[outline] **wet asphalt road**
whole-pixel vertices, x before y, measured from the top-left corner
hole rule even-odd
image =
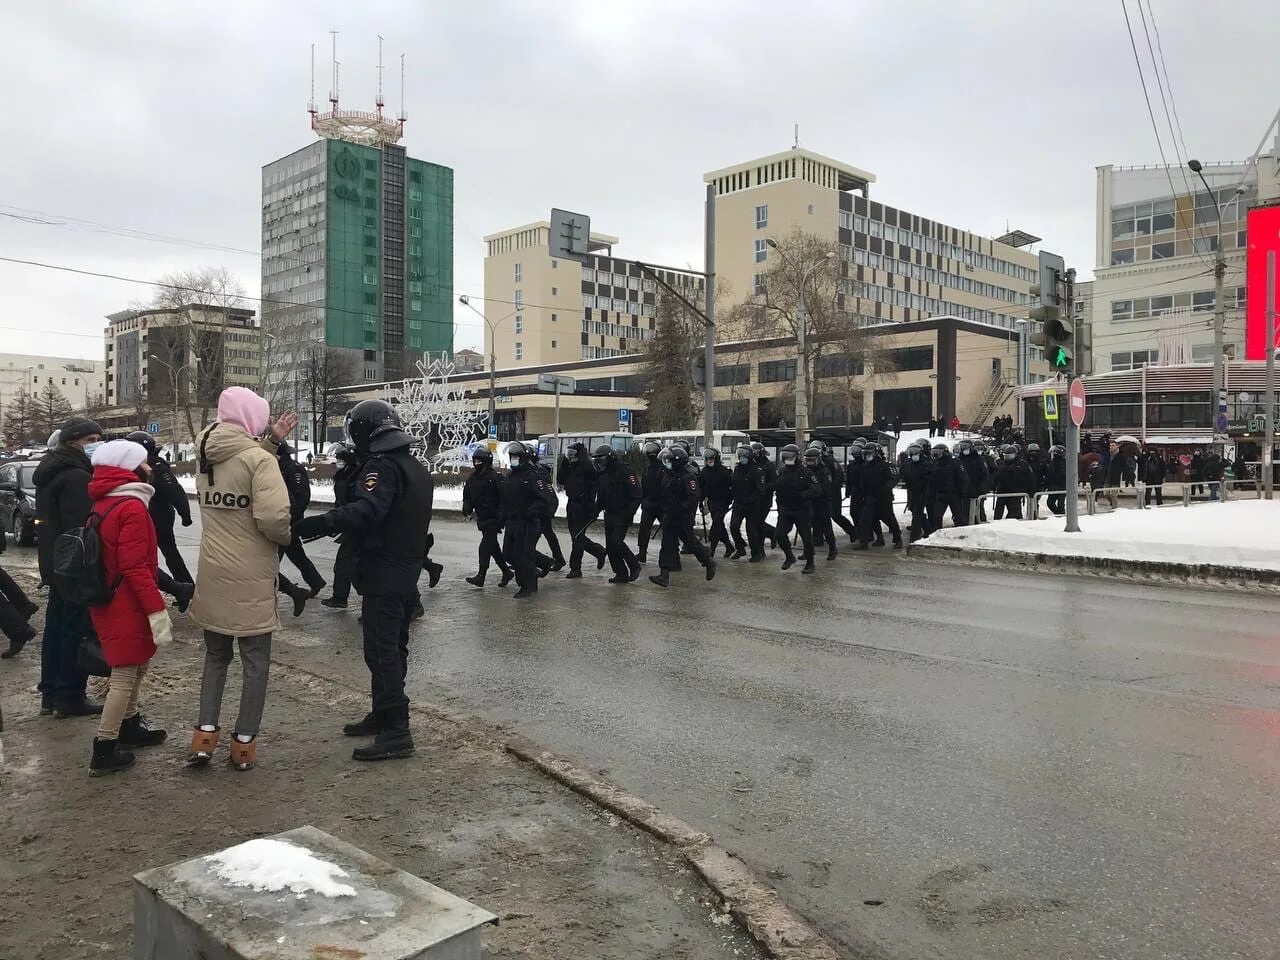
[[[888,555],[844,556],[810,577],[769,564],[726,563],[710,585],[690,557],[669,592],[647,584],[607,585],[608,568],[571,583],[549,577],[535,603],[516,602],[494,585],[479,591],[460,580],[474,571],[476,532],[461,521],[437,520],[435,558],[446,564],[445,580],[426,596],[429,616],[416,627],[410,692],[510,725],[711,833],[741,855],[849,956],[991,958],[1269,958],[1280,956],[1280,830],[1280,598],[936,565]],[[315,607],[286,625],[280,640],[317,665],[363,679],[354,615]],[[312,550],[327,575],[334,547],[327,541]],[[178,532],[193,553],[198,526]]]

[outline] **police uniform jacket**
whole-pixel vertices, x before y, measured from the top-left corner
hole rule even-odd
[[[688,470],[668,470],[664,470],[659,504],[664,523],[677,523],[688,517],[696,508],[700,500],[699,480],[697,474]]]
[[[462,510],[464,514],[473,514],[479,529],[483,531],[498,530],[502,528],[501,510],[503,478],[492,466],[487,466],[482,469],[473,471],[464,485],[463,493]]]
[[[641,479],[642,502],[647,507],[655,512],[659,507],[663,484],[666,472],[659,461],[655,458],[648,458]]]
[[[282,455],[278,458],[280,471],[288,490],[292,520],[296,522],[304,516],[311,499],[310,480],[303,465],[289,455]]]
[[[148,461],[152,471],[152,485],[155,489],[155,494],[151,499],[148,508],[153,521],[158,528],[162,526],[172,527],[176,515],[182,518],[184,524],[190,524],[191,520],[190,504],[187,495],[174,475],[168,462],[158,456],[149,456]]]
[[[597,501],[594,509],[598,513],[603,513],[606,523],[631,522],[642,500],[640,481],[634,470],[623,461],[615,460],[607,469],[599,474],[596,489]]]
[[[591,462],[585,464],[575,459],[561,458],[557,480],[565,491],[568,502],[577,506],[589,507],[595,500],[595,487],[597,475]]]
[[[969,497],[975,497],[990,491],[990,474],[983,457],[976,452],[970,454],[958,456],[957,460],[963,467],[967,475],[967,492]]]
[[[892,490],[895,484],[893,472],[888,462],[877,458],[869,462],[864,461],[861,466],[859,481],[861,496],[864,501],[873,500],[880,502],[892,502]]]
[[[765,494],[765,482],[763,472],[758,464],[754,462],[744,464],[740,463],[733,468],[731,491],[734,504],[741,506],[754,506],[760,503]]]
[[[819,481],[809,469],[801,463],[789,466],[785,465],[778,471],[776,491],[777,501],[779,509],[792,513],[811,513],[814,499],[821,497],[821,487]]]
[[[700,478],[703,495],[710,505],[727,508],[733,497],[733,474],[729,469],[721,464],[706,466],[702,471]]]
[[[955,457],[945,456],[934,461],[932,473],[932,497],[946,501],[968,496],[968,476],[963,465]]]
[[[505,525],[533,523],[540,524],[543,518],[552,514],[546,498],[552,494],[549,482],[541,470],[531,465],[512,468],[503,482],[501,504],[501,515]]]

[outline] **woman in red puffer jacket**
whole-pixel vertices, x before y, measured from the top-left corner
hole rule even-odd
[[[157,535],[147,506],[155,490],[147,481],[151,478],[144,447],[130,441],[118,440],[105,443],[92,454],[93,474],[88,487],[97,521],[105,583],[115,589],[110,602],[89,609],[107,664],[112,668],[109,690],[94,743],[90,771],[93,776],[125,769],[134,763],[134,754],[123,748],[152,746],[164,742],[166,732],[149,729],[136,704],[148,663],[156,653],[157,645],[173,640],[166,606],[157,586]]]

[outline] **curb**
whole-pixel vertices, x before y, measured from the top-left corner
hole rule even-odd
[[[931,562],[964,563],[991,567],[1024,569],[1034,571],[1062,571],[1110,578],[1185,583],[1200,583],[1211,586],[1280,592],[1280,570],[1270,570],[1215,564],[1196,564],[1075,555],[1062,555],[935,545],[920,543],[910,547],[909,555]]]
[[[711,836],[667,814],[654,805],[598,777],[519,734],[509,735],[479,720],[421,701],[410,704],[411,711],[496,742],[502,749],[585,798],[675,848],[770,957],[780,960],[839,960],[836,950],[815,928],[784,904],[775,889],[761,882],[738,856],[714,844]],[[364,703],[365,696],[344,681],[271,657],[272,667],[310,679],[312,685],[327,684],[341,688]]]

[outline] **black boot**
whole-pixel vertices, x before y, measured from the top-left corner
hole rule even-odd
[[[191,583],[176,582],[173,588],[175,600],[175,607],[180,612],[186,612],[194,595],[195,586]]]
[[[168,733],[162,729],[151,729],[148,725],[146,719],[139,713],[122,721],[118,737],[118,743],[121,747],[130,748],[143,748],[160,745],[165,742]]]
[[[428,582],[429,589],[437,586],[444,568],[443,565],[427,560]]]
[[[410,615],[410,622],[415,621],[425,616],[425,610],[420,599],[418,599],[413,610]]]
[[[864,541],[859,540],[854,543],[851,549],[855,551],[864,551],[868,550],[868,544]]]
[[[464,578],[466,582],[476,587],[481,588],[484,586],[485,580],[485,574],[481,573],[476,574],[476,575]]]
[[[510,583],[514,576],[514,570],[507,568],[502,571],[502,576],[498,587],[505,587]]]
[[[565,579],[575,579],[582,578],[583,575],[580,569],[572,569],[565,575]]]
[[[380,715],[375,711],[370,711],[364,718],[357,722],[344,724],[342,731],[344,736],[355,737],[364,737],[375,736],[382,731],[383,725]]]
[[[371,744],[353,749],[353,759],[360,761],[376,761],[399,758],[407,758],[414,754],[415,748],[409,726],[408,706],[384,713],[385,723]]]
[[[19,612],[23,619],[28,620],[39,610],[38,605],[33,602],[29,601],[24,606],[19,608]]]
[[[796,558],[792,555],[787,555],[784,560],[781,566],[781,569],[786,570],[790,569],[796,562]]]
[[[334,596],[321,601],[321,605],[333,609],[346,609],[348,606],[348,600],[345,598],[341,598]]]
[[[514,599],[528,599],[536,596],[537,591],[536,587],[527,587],[521,587],[513,596]]]
[[[90,776],[100,776],[120,771],[126,769],[134,764],[135,758],[133,753],[119,748],[119,741],[94,738],[92,757],[89,770]]]
[[[838,552],[834,542],[833,542],[830,547],[827,558],[829,562],[837,558]]]
[[[289,597],[293,605],[292,612],[292,616],[296,618],[300,616],[304,610],[307,601],[312,597],[308,589],[295,585],[291,584],[284,589],[285,595]]]
[[[902,549],[903,545],[901,534],[893,539],[893,549]]]
[[[102,705],[91,701],[83,696],[80,700],[65,704],[55,704],[53,710],[54,716],[59,719],[84,716],[99,716],[103,711]]]
[[[28,624],[24,632],[10,638],[8,649],[0,654],[0,659],[10,659],[18,655],[29,641],[35,637],[35,631]]]
[[[308,594],[308,599],[318,596],[326,585],[326,581],[321,578],[308,584],[309,593]]]
[[[747,555],[747,551],[741,548],[737,548],[733,553],[730,558],[736,560],[741,559]]]
[[[814,572],[816,569],[813,559],[808,559],[802,571],[803,574],[809,574]]]
[[[567,564],[563,557],[556,557],[548,569],[552,572],[557,572]]]
[[[654,584],[665,588],[669,586],[669,574],[667,570],[661,570],[659,574],[650,576],[649,581]]]
[[[596,556],[597,566],[597,570],[602,570],[605,565],[607,558],[607,551],[601,550]]]
[[[705,577],[706,581],[710,581],[714,579],[717,569],[717,565],[714,560],[709,558],[705,566]]]

